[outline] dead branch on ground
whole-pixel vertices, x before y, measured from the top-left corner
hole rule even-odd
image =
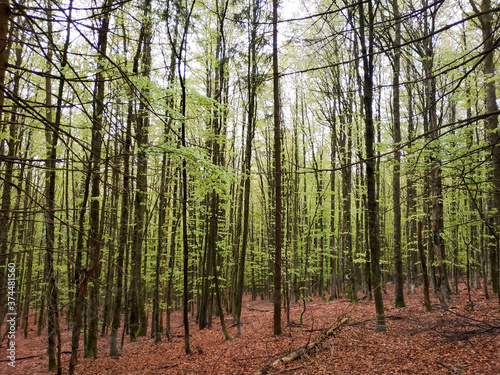
[[[285,356],[281,357],[270,364],[266,365],[263,369],[257,371],[252,375],[263,375],[267,373],[270,369],[275,368],[281,364],[286,364],[298,359],[305,355],[309,354],[313,350],[320,344],[335,333],[338,330],[345,325],[346,325],[349,319],[348,317],[345,317],[335,323],[325,332],[318,337],[315,341],[308,344]]]

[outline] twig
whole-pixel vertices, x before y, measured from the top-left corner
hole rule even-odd
[[[272,310],[268,310],[260,309],[256,308],[246,307],[248,311],[267,312],[265,313],[272,312]]]
[[[303,316],[306,310],[306,302],[305,298],[302,298],[303,302],[303,308],[304,306],[302,313],[301,311],[300,319],[300,323],[303,324]]]
[[[436,363],[446,368],[452,372],[454,374],[461,374],[461,372],[462,371],[458,370],[458,373],[456,369],[455,369],[439,361],[436,361]]]
[[[24,359],[39,358],[41,359],[45,356],[41,355],[33,355],[31,356],[22,357],[18,358],[15,358],[15,361],[24,360]],[[11,361],[10,359],[2,359],[0,362],[4,362]]]

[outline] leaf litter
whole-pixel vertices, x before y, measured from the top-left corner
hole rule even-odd
[[[181,311],[172,313],[172,343],[165,340],[156,344],[148,337],[140,337],[133,343],[126,337],[122,354],[114,358],[109,357],[109,336],[98,337],[99,358],[83,358],[83,340],[80,344],[80,358],[76,373],[81,375],[106,374],[200,374],[227,375],[250,374],[265,369],[268,374],[462,374],[500,374],[500,315],[497,295],[487,301],[482,290],[472,289],[470,302],[463,284],[459,295],[452,295],[452,302],[447,310],[440,309],[437,299],[433,300],[433,312],[424,312],[423,295],[421,291],[405,295],[406,308],[393,308],[393,285],[388,282],[384,298],[387,331],[374,333],[374,302],[365,298],[354,305],[344,299],[328,301],[316,296],[308,303],[300,325],[300,316],[303,311],[302,300],[290,306],[290,321],[288,325],[283,311],[283,334],[277,337],[272,336],[273,313],[271,301],[253,301],[245,295],[242,312],[242,334],[238,337],[230,315],[226,315],[226,322],[233,339],[225,342],[218,318],[213,319],[211,329],[198,330],[194,316],[190,316],[190,344],[193,354],[185,355]],[[0,357],[0,374],[52,374],[47,369],[48,360],[46,355],[47,337],[46,330],[39,338],[33,328],[25,340],[20,330],[16,334],[16,367],[12,368]],[[331,326],[345,317],[349,317],[348,324],[340,328],[309,352],[288,363],[267,369],[269,364],[315,341]],[[71,348],[71,331],[65,328],[62,332],[63,373],[67,373]]]

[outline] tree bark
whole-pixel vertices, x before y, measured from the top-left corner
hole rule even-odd
[[[120,324],[120,320],[124,286],[123,283],[124,271],[124,258],[127,245],[129,220],[130,195],[130,158],[132,138],[131,131],[132,124],[131,113],[129,109],[126,124],[123,152],[123,171],[122,202],[120,216],[120,225],[118,239],[118,244],[116,266],[117,271],[116,278],[116,293],[113,305],[111,330],[110,339],[110,356],[117,356],[119,353],[117,345],[117,335]],[[129,100],[129,107],[132,105]]]
[[[273,83],[274,121],[274,165],[275,187],[275,226],[274,228],[275,234],[274,281],[273,301],[274,307],[273,332],[275,336],[282,334],[281,319],[281,273],[282,223],[281,210],[282,212],[281,185],[281,140],[280,117],[279,77],[278,56],[278,32],[277,28],[278,14],[278,0],[273,0]]]
[[[473,0],[469,0],[476,14],[481,13],[480,21],[483,40],[484,66],[483,71],[486,84],[486,96],[485,101],[487,113],[492,113],[486,120],[486,126],[491,147],[492,181],[494,186],[493,199],[496,210],[496,216],[493,221],[497,234],[493,233],[496,244],[490,247],[490,256],[491,258],[490,267],[491,276],[494,287],[494,293],[498,293],[499,302],[500,304],[500,289],[499,285],[500,269],[498,260],[498,251],[500,240],[498,233],[498,228],[500,228],[500,133],[498,127],[498,110],[496,88],[497,82],[495,79],[495,58],[494,54],[498,47],[498,41],[495,41],[495,33],[497,30],[493,31],[493,15],[491,11],[491,0],[482,0],[479,9]]]
[[[14,164],[13,160],[6,160],[5,167],[3,187],[0,214],[0,281],[5,280],[7,259],[8,241],[8,237],[11,218],[10,217],[10,208],[12,189],[13,168]],[[3,121],[4,117],[5,79],[9,56],[8,42],[9,24],[11,12],[9,0],[2,0],[0,3],[0,121]],[[11,122],[10,127],[10,134],[7,142],[8,146],[7,156],[10,157],[14,156],[15,133],[17,132],[17,124]],[[4,306],[6,306],[6,293],[1,293],[0,300],[0,333],[5,315]]]
[[[188,189],[187,160],[183,156],[181,170],[181,205],[182,227],[183,265],[183,314],[184,336],[184,349],[186,354],[191,354],[189,335],[189,321],[188,317],[189,299],[189,284],[188,280],[189,266],[189,253],[187,209]],[[185,56],[187,44],[188,31],[192,14],[196,0],[193,0],[189,9],[184,9],[185,15],[181,41],[178,47],[169,31],[169,37],[172,51],[176,56],[179,82],[181,87],[180,112],[181,138],[180,136],[181,147],[185,149],[187,147],[186,136],[186,106],[187,94],[185,78]],[[178,12],[182,11],[179,6]]]
[[[279,358],[273,362],[266,366],[261,370],[254,372],[253,375],[263,375],[268,373],[268,371],[275,368],[281,364],[287,364],[302,357],[307,355],[341,328],[347,324],[350,318],[344,317],[329,327],[329,329],[318,337],[315,341],[311,342],[287,355]]]
[[[133,116],[135,132],[137,155],[137,166],[136,189],[134,204],[134,213],[133,236],[131,256],[131,283],[130,335],[132,342],[139,336],[145,336],[147,329],[147,318],[145,310],[146,297],[144,293],[144,279],[141,271],[143,246],[146,235],[147,187],[147,175],[148,167],[146,151],[148,144],[148,138],[149,118],[143,101],[141,100],[137,115]],[[139,65],[141,65],[141,76],[148,79],[151,71],[151,37],[152,21],[150,17],[151,7],[151,0],[144,0],[141,28],[136,53],[134,57],[133,70],[134,74],[139,74]],[[142,95],[148,97],[149,89],[144,87]]]
[[[372,106],[373,98],[373,70],[374,18],[372,1],[368,0],[368,16],[367,20],[368,34],[368,39],[366,39],[365,32],[365,21],[364,4],[360,3],[359,7],[360,21],[360,37],[361,41],[364,72],[363,95],[363,101],[365,112],[366,162],[367,184],[367,205],[369,229],[369,237],[371,257],[372,278],[376,312],[376,320],[375,331],[377,332],[386,330],[385,321],[385,317],[381,289],[382,282],[380,270],[380,248],[378,207],[378,203],[376,198],[374,141],[375,137]]]
[[[430,299],[429,290],[429,280],[427,270],[426,258],[424,250],[422,235],[422,224],[420,220],[418,223],[417,237],[418,245],[417,244],[420,257],[420,260],[422,268],[423,283],[424,301],[425,311],[428,312],[432,310]]]
[[[252,145],[255,133],[256,116],[257,106],[257,89],[259,85],[257,78],[257,29],[260,16],[260,9],[261,5],[259,0],[254,0],[252,8],[252,17],[249,21],[251,24],[249,33],[248,64],[247,70],[248,78],[248,99],[247,130],[245,144],[245,151],[243,165],[243,224],[241,244],[239,259],[236,291],[235,300],[235,311],[237,330],[237,335],[241,334],[241,312],[244,282],[246,255],[248,245],[250,206],[251,170],[252,160]]]
[[[404,286],[401,243],[401,200],[400,195],[401,177],[400,173],[401,153],[399,149],[401,141],[400,101],[400,91],[399,84],[401,52],[401,25],[399,21],[400,13],[398,4],[398,0],[393,0],[393,15],[396,20],[395,25],[395,31],[393,69],[393,128],[394,148],[393,187],[394,237],[393,253],[394,269],[395,307],[405,307],[404,294]]]
[[[97,63],[94,103],[94,111],[92,115],[92,129],[91,152],[88,172],[86,176],[85,187],[86,191],[84,195],[88,197],[89,187],[91,200],[89,222],[90,226],[89,233],[89,250],[90,267],[86,270],[81,270],[81,250],[83,246],[83,238],[79,235],[77,259],[76,263],[77,299],[75,303],[75,323],[72,334],[72,351],[69,369],[69,374],[74,375],[78,359],[79,336],[82,324],[83,307],[89,279],[93,281],[90,294],[91,313],[90,317],[89,338],[85,349],[86,355],[97,357],[98,312],[99,306],[99,284],[98,279],[100,267],[100,250],[101,245],[99,219],[100,203],[100,181],[101,175],[100,170],[101,160],[103,116],[104,112],[105,80],[102,71],[101,63]],[[104,11],[98,33],[98,48],[97,52],[99,57],[106,56],[107,50],[109,21],[110,17],[109,8],[114,0],[104,0],[102,7]],[[85,213],[86,198],[85,196],[80,218],[80,230],[83,231],[83,220]]]
[[[100,168],[102,163],[101,156],[103,141],[102,133],[104,112],[105,108],[104,102],[105,96],[105,79],[100,62],[97,67],[94,102],[94,111],[92,115],[92,130],[90,170],[91,178],[90,206],[89,223],[90,267],[87,273],[92,282],[89,294],[89,309],[90,307],[88,339],[85,352],[86,356],[92,356],[97,359],[97,343],[99,312],[99,285],[101,248],[100,213],[100,199],[101,173]],[[109,21],[110,19],[109,8],[113,0],[104,0],[102,8],[104,10],[100,27],[98,32],[99,36],[98,45],[98,53],[99,57],[106,56],[107,52]]]

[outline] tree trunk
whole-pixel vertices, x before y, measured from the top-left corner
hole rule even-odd
[[[486,126],[491,147],[491,157],[493,184],[495,188],[493,194],[493,199],[496,210],[496,217],[494,221],[495,233],[493,233],[496,244],[490,248],[490,255],[491,259],[490,266],[491,277],[494,288],[494,293],[498,293],[499,301],[500,302],[499,274],[500,270],[498,259],[498,249],[500,241],[498,234],[498,228],[500,228],[500,135],[498,127],[498,115],[499,110],[497,102],[496,86],[497,84],[494,78],[495,74],[495,58],[494,54],[498,47],[498,41],[495,40],[495,32],[498,30],[493,30],[493,15],[491,11],[491,0],[481,0],[480,10],[473,0],[469,0],[476,14],[482,13],[479,18],[481,26],[483,41],[484,65],[483,71],[486,84],[486,111],[491,114],[486,120]]]
[[[416,202],[417,194],[414,177],[408,174],[406,178],[408,188],[407,199],[407,221],[408,225],[407,234],[407,254],[408,258],[407,275],[407,289],[409,293],[414,293],[417,282],[417,273],[416,266],[418,254],[417,243],[417,223],[416,219],[417,211],[417,206]],[[408,105],[408,141],[412,141],[415,136],[415,125],[413,119],[414,115],[413,108],[413,89],[412,85],[407,85]]]
[[[189,251],[187,209],[188,187],[187,164],[186,157],[183,157],[181,170],[182,178],[182,183],[181,200],[182,204],[181,208],[182,222],[183,268],[183,314],[184,336],[184,347],[186,355],[191,353],[189,341],[189,321],[188,317],[189,297],[189,284],[188,280],[189,266]],[[184,9],[186,14],[185,16],[181,41],[177,49],[171,34],[169,34],[170,42],[173,52],[176,56],[179,82],[181,87],[180,109],[181,119],[181,145],[184,150],[187,146],[186,137],[186,101],[187,97],[185,77],[185,59],[188,31],[190,25],[190,21],[196,0],[193,0],[189,9]],[[177,11],[181,12],[180,7]]]
[[[61,359],[61,340],[59,322],[58,297],[58,290],[56,282],[53,256],[55,248],[55,222],[56,170],[57,148],[62,115],[62,106],[65,80],[63,74],[60,78],[57,99],[55,121],[53,121],[52,115],[52,80],[50,76],[50,68],[52,65],[54,43],[52,39],[52,8],[48,3],[47,14],[49,21],[48,26],[49,46],[47,53],[47,58],[49,66],[49,74],[46,79],[46,116],[47,168],[45,174],[45,181],[46,211],[45,215],[46,227],[46,238],[45,279],[47,286],[48,343],[49,366],[49,370],[55,369],[57,365],[58,374],[62,374]],[[62,51],[61,68],[62,72],[67,64],[67,54],[70,38],[70,30],[69,26],[71,17],[72,2],[70,2],[66,40]],[[59,343],[56,354],[56,338]]]
[[[99,287],[101,244],[100,210],[101,162],[101,153],[103,142],[102,134],[105,105],[104,106],[105,92],[105,79],[102,69],[102,64],[98,62],[96,77],[94,104],[94,112],[92,115],[92,130],[90,170],[91,177],[90,208],[89,223],[90,267],[87,273],[92,282],[89,294],[89,303],[88,307],[90,308],[88,339],[85,352],[86,356],[92,356],[97,359],[97,343],[99,312]],[[106,56],[107,52],[109,21],[111,15],[107,11],[103,13],[102,23],[99,29],[99,47],[98,51],[99,57]],[[103,9],[107,9],[111,4],[113,0],[104,0]]]
[[[400,192],[401,178],[400,173],[401,153],[399,149],[401,141],[400,106],[400,90],[399,85],[401,50],[400,46],[401,42],[401,22],[395,21],[395,31],[393,69],[393,135],[395,152],[394,153],[393,182],[393,200],[394,222],[394,245],[393,252],[394,270],[395,304],[396,307],[405,307],[404,295],[402,255],[401,244],[401,203]],[[398,0],[392,1],[394,18],[398,20],[400,16],[398,4]]]
[[[273,303],[274,307],[273,332],[275,336],[281,335],[282,331],[281,322],[281,270],[282,222],[281,213],[282,209],[281,190],[281,142],[279,81],[277,24],[278,18],[278,0],[273,0],[273,82],[274,118],[274,160],[275,194],[275,225],[274,229],[275,233],[274,281]]]
[[[103,141],[101,131],[103,126],[105,83],[101,63],[98,63],[97,67],[94,102],[94,111],[92,115],[92,129],[91,152],[89,167],[84,186],[86,190],[85,197],[88,196],[89,183],[91,186],[90,194],[91,198],[89,222],[90,223],[89,238],[90,252],[89,250],[90,268],[86,270],[81,270],[81,250],[83,246],[83,239],[79,233],[78,251],[76,264],[77,298],[75,305],[75,324],[72,334],[72,352],[69,370],[69,374],[73,375],[76,367],[78,356],[79,339],[82,322],[83,307],[89,279],[93,281],[90,296],[91,313],[89,336],[85,351],[87,355],[97,357],[97,345],[99,297],[99,284],[98,280],[100,265],[100,249],[101,245],[99,219],[100,198],[100,180],[101,150]],[[105,11],[98,32],[98,57],[106,56],[107,49],[109,21],[110,13]],[[80,228],[83,232],[83,220],[85,213],[86,197],[84,201],[80,218]],[[108,9],[111,5],[113,0],[104,0],[102,9]]]
[[[335,171],[336,167],[336,157],[337,137],[335,108],[331,108],[331,116],[329,116],[330,129],[331,133],[331,165],[332,171],[330,175],[330,227],[332,231],[329,242],[330,250],[330,300],[337,298],[337,261],[338,255],[335,249],[336,245],[335,230],[335,199],[336,179],[336,175]]]
[[[376,199],[374,142],[375,136],[372,107],[373,97],[373,70],[374,18],[372,1],[368,0],[368,16],[367,20],[368,34],[368,40],[366,40],[365,33],[365,21],[364,4],[360,3],[360,37],[362,48],[363,63],[364,71],[363,98],[365,113],[366,140],[367,196],[367,203],[369,230],[369,237],[371,257],[372,278],[376,312],[376,320],[375,331],[377,332],[386,330],[384,309],[381,290],[380,255],[379,220],[378,203]],[[366,45],[368,41],[368,49]]]
[[[441,161],[439,157],[439,146],[435,145],[432,149],[430,177],[431,190],[432,198],[431,202],[432,214],[432,232],[433,244],[438,266],[438,273],[436,276],[436,291],[440,300],[441,306],[445,309],[450,299],[450,291],[445,263],[444,241],[443,204],[441,166]],[[424,49],[424,72],[427,77],[425,91],[425,100],[429,126],[430,138],[437,142],[439,138],[436,98],[436,80],[433,74],[434,54],[432,34],[435,28],[435,12],[429,17],[431,23],[430,30],[426,20],[424,33],[431,36],[425,40]]]
[[[418,241],[418,249],[420,257],[421,267],[422,265],[423,285],[425,311],[428,312],[432,310],[430,299],[429,290],[429,282],[428,275],[427,271],[426,258],[424,250],[422,235],[422,224],[419,220],[418,225],[417,235]]]
[[[351,197],[352,191],[351,187],[352,173],[351,161],[352,149],[352,118],[350,114],[347,114],[347,124],[341,128],[341,135],[342,171],[342,246],[344,270],[344,289],[345,297],[351,300],[352,304],[358,302],[357,295],[357,290],[354,266],[353,257],[352,235],[351,214]],[[347,99],[349,102],[348,106],[352,108],[351,95]]]
[[[4,110],[5,88],[5,79],[9,56],[8,39],[9,29],[9,25],[10,17],[12,12],[10,6],[10,0],[1,0],[0,3],[0,119],[2,119]]]
[[[147,173],[148,169],[146,149],[148,145],[148,136],[149,118],[143,101],[141,100],[137,115],[133,116],[135,132],[137,155],[137,167],[136,190],[134,202],[134,224],[131,256],[130,321],[130,335],[132,342],[139,336],[145,336],[147,329],[147,318],[145,310],[146,297],[144,291],[144,279],[141,271],[143,246],[146,235],[147,187]],[[139,74],[139,64],[141,64],[141,76],[148,79],[151,71],[151,34],[152,22],[150,18],[151,6],[151,0],[144,0],[141,28],[136,53],[134,57],[133,70],[135,74]],[[148,96],[149,89],[143,88],[143,95]]]
[[[254,0],[252,10],[251,28],[249,33],[248,64],[247,70],[248,78],[248,101],[247,130],[245,144],[245,151],[243,165],[243,220],[243,227],[241,243],[241,250],[239,255],[239,259],[234,313],[236,318],[237,334],[241,335],[241,312],[244,283],[245,266],[248,243],[250,208],[250,200],[252,153],[252,147],[255,131],[257,104],[257,89],[259,85],[257,78],[257,29],[260,18],[260,11],[261,5],[259,0]],[[240,243],[238,237],[237,241]]]
[[[123,174],[122,201],[120,217],[120,225],[118,239],[118,244],[116,266],[117,271],[116,280],[116,294],[114,299],[112,317],[110,340],[110,356],[117,356],[119,353],[117,345],[117,335],[120,324],[120,320],[124,286],[123,279],[125,273],[124,266],[124,260],[125,252],[127,245],[129,220],[130,194],[130,158],[132,138],[132,122],[131,101],[128,102],[129,109],[126,124],[123,152]]]
[[[10,209],[14,161],[11,159],[5,162],[5,169],[0,214],[0,280],[5,280],[7,259],[8,242],[8,238],[10,223]],[[5,78],[9,55],[8,43],[9,21],[11,13],[10,4],[10,0],[1,0],[0,3],[0,121],[3,121],[4,113],[5,83]],[[8,141],[8,157],[14,156],[14,146],[18,125],[15,123],[10,123],[10,132]],[[0,297],[0,334],[5,315],[6,298],[6,294],[2,293]]]

